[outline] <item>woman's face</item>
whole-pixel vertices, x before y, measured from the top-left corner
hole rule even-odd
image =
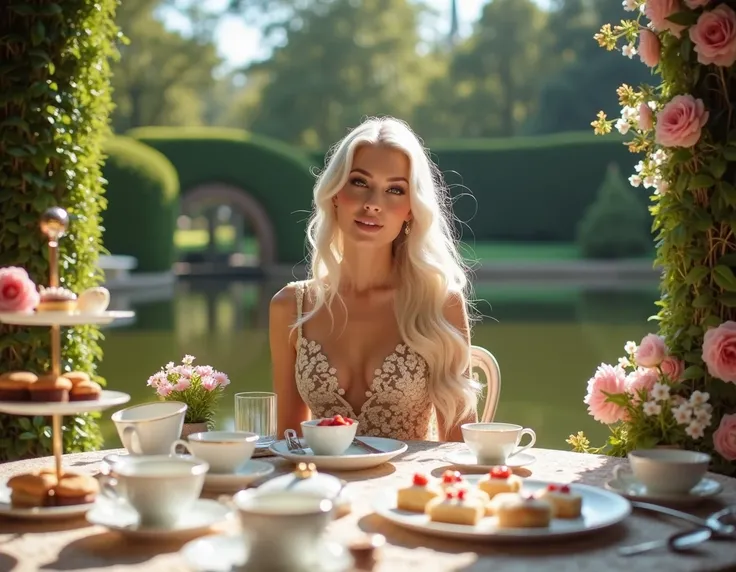
[[[411,220],[411,211],[409,185],[411,167],[409,158],[402,152],[394,148],[384,146],[364,145],[356,150],[347,182],[334,198],[338,225],[346,240],[375,245],[386,245],[392,243],[404,229],[404,223]]]

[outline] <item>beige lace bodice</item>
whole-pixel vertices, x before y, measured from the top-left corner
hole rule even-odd
[[[393,352],[385,358],[380,369],[374,370],[374,377],[366,396],[366,400],[359,411],[355,411],[343,396],[345,392],[338,382],[336,369],[332,367],[320,344],[305,338],[299,325],[296,346],[295,380],[300,396],[311,411],[313,418],[331,417],[337,414],[350,417],[359,421],[358,434],[392,438],[402,440],[429,440],[433,432],[431,426],[434,410],[428,390],[428,367],[425,360],[403,343],[398,344]],[[305,284],[300,282],[296,284],[297,317],[301,319]]]

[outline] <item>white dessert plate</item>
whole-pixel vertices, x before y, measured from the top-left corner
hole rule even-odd
[[[319,469],[352,471],[368,469],[381,465],[407,450],[407,443],[387,438],[378,437],[360,436],[359,439],[365,443],[384,452],[381,453],[371,453],[358,446],[351,445],[346,452],[338,456],[331,456],[315,455],[311,449],[306,446],[306,442],[302,439],[300,443],[303,448],[303,454],[289,450],[284,439],[271,444],[270,450],[277,455],[295,463],[313,463]]]
[[[82,413],[100,411],[129,402],[131,396],[126,393],[108,390],[102,390],[99,399],[84,401],[55,402],[11,401],[0,401],[0,412],[15,415],[41,416],[58,415],[72,415]]]
[[[260,572],[248,566],[247,559],[248,550],[243,537],[224,534],[203,537],[192,541],[184,545],[180,552],[188,566],[195,572],[232,572],[236,570],[240,572]],[[319,572],[342,572],[350,569],[352,565],[352,558],[347,551],[337,543],[327,542],[324,547],[324,553],[319,558]],[[314,566],[304,568],[315,570]]]
[[[553,519],[547,528],[498,528],[496,517],[485,517],[476,526],[431,522],[427,514],[404,511],[396,509],[396,490],[383,490],[374,498],[373,505],[375,513],[400,526],[434,536],[472,540],[495,541],[524,541],[535,542],[573,536],[608,527],[623,521],[632,511],[629,501],[619,495],[600,488],[580,484],[570,483],[571,491],[583,497],[582,517],[575,519]],[[547,486],[551,482],[524,479],[522,493],[532,493]],[[474,487],[483,475],[464,475],[465,479]]]
[[[686,494],[673,494],[649,493],[645,485],[636,480],[632,475],[619,475],[619,477],[609,480],[605,485],[606,489],[610,490],[632,500],[636,500],[667,504],[693,504],[717,495],[724,489],[718,481],[708,478],[704,478]]]
[[[462,450],[449,453],[442,460],[458,467],[470,468],[487,471],[499,464],[493,465],[479,464],[475,455],[470,450]],[[534,463],[536,459],[533,455],[526,453],[519,453],[508,458],[505,463],[499,463],[510,468],[520,468]]]
[[[108,324],[117,319],[125,319],[134,317],[135,313],[132,311],[107,311],[99,313],[71,313],[51,311],[47,312],[4,312],[0,313],[0,322],[8,324],[23,326],[50,326],[54,325],[65,326],[94,325],[101,325]]]
[[[211,491],[222,492],[237,490],[245,487],[254,481],[270,474],[274,471],[274,465],[267,462],[254,460],[250,460],[242,465],[233,473],[216,473],[208,472],[205,476],[204,488]]]
[[[172,540],[178,538],[184,538],[195,534],[208,532],[213,526],[230,518],[235,518],[230,508],[216,501],[205,499],[198,499],[189,511],[184,514],[176,525],[170,528],[146,527],[140,525],[138,514],[132,509],[122,507],[115,503],[98,503],[86,515],[87,520],[92,524],[103,526],[111,530],[132,538]]]
[[[11,503],[11,490],[7,485],[8,478],[0,479],[0,517],[20,519],[35,520],[69,519],[82,516],[87,512],[92,509],[94,503],[65,506],[24,508],[13,507]]]

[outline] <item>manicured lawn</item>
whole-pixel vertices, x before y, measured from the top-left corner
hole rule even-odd
[[[580,255],[575,244],[519,243],[493,243],[477,242],[470,244],[462,244],[461,251],[463,256],[471,262],[489,260],[565,260],[578,259]],[[207,230],[177,230],[175,237],[176,245],[180,252],[194,252],[203,250],[207,247],[209,235]],[[235,238],[235,229],[231,226],[219,226],[216,233],[217,252],[232,252]],[[257,254],[257,244],[254,238],[250,237],[242,238],[240,251],[246,254]]]

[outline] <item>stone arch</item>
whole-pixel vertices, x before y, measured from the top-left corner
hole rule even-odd
[[[277,264],[277,240],[274,226],[268,214],[260,202],[245,190],[231,185],[217,182],[201,184],[183,193],[181,206],[184,213],[189,213],[195,204],[216,204],[229,203],[245,217],[251,225],[258,241],[260,266],[264,273]]]

